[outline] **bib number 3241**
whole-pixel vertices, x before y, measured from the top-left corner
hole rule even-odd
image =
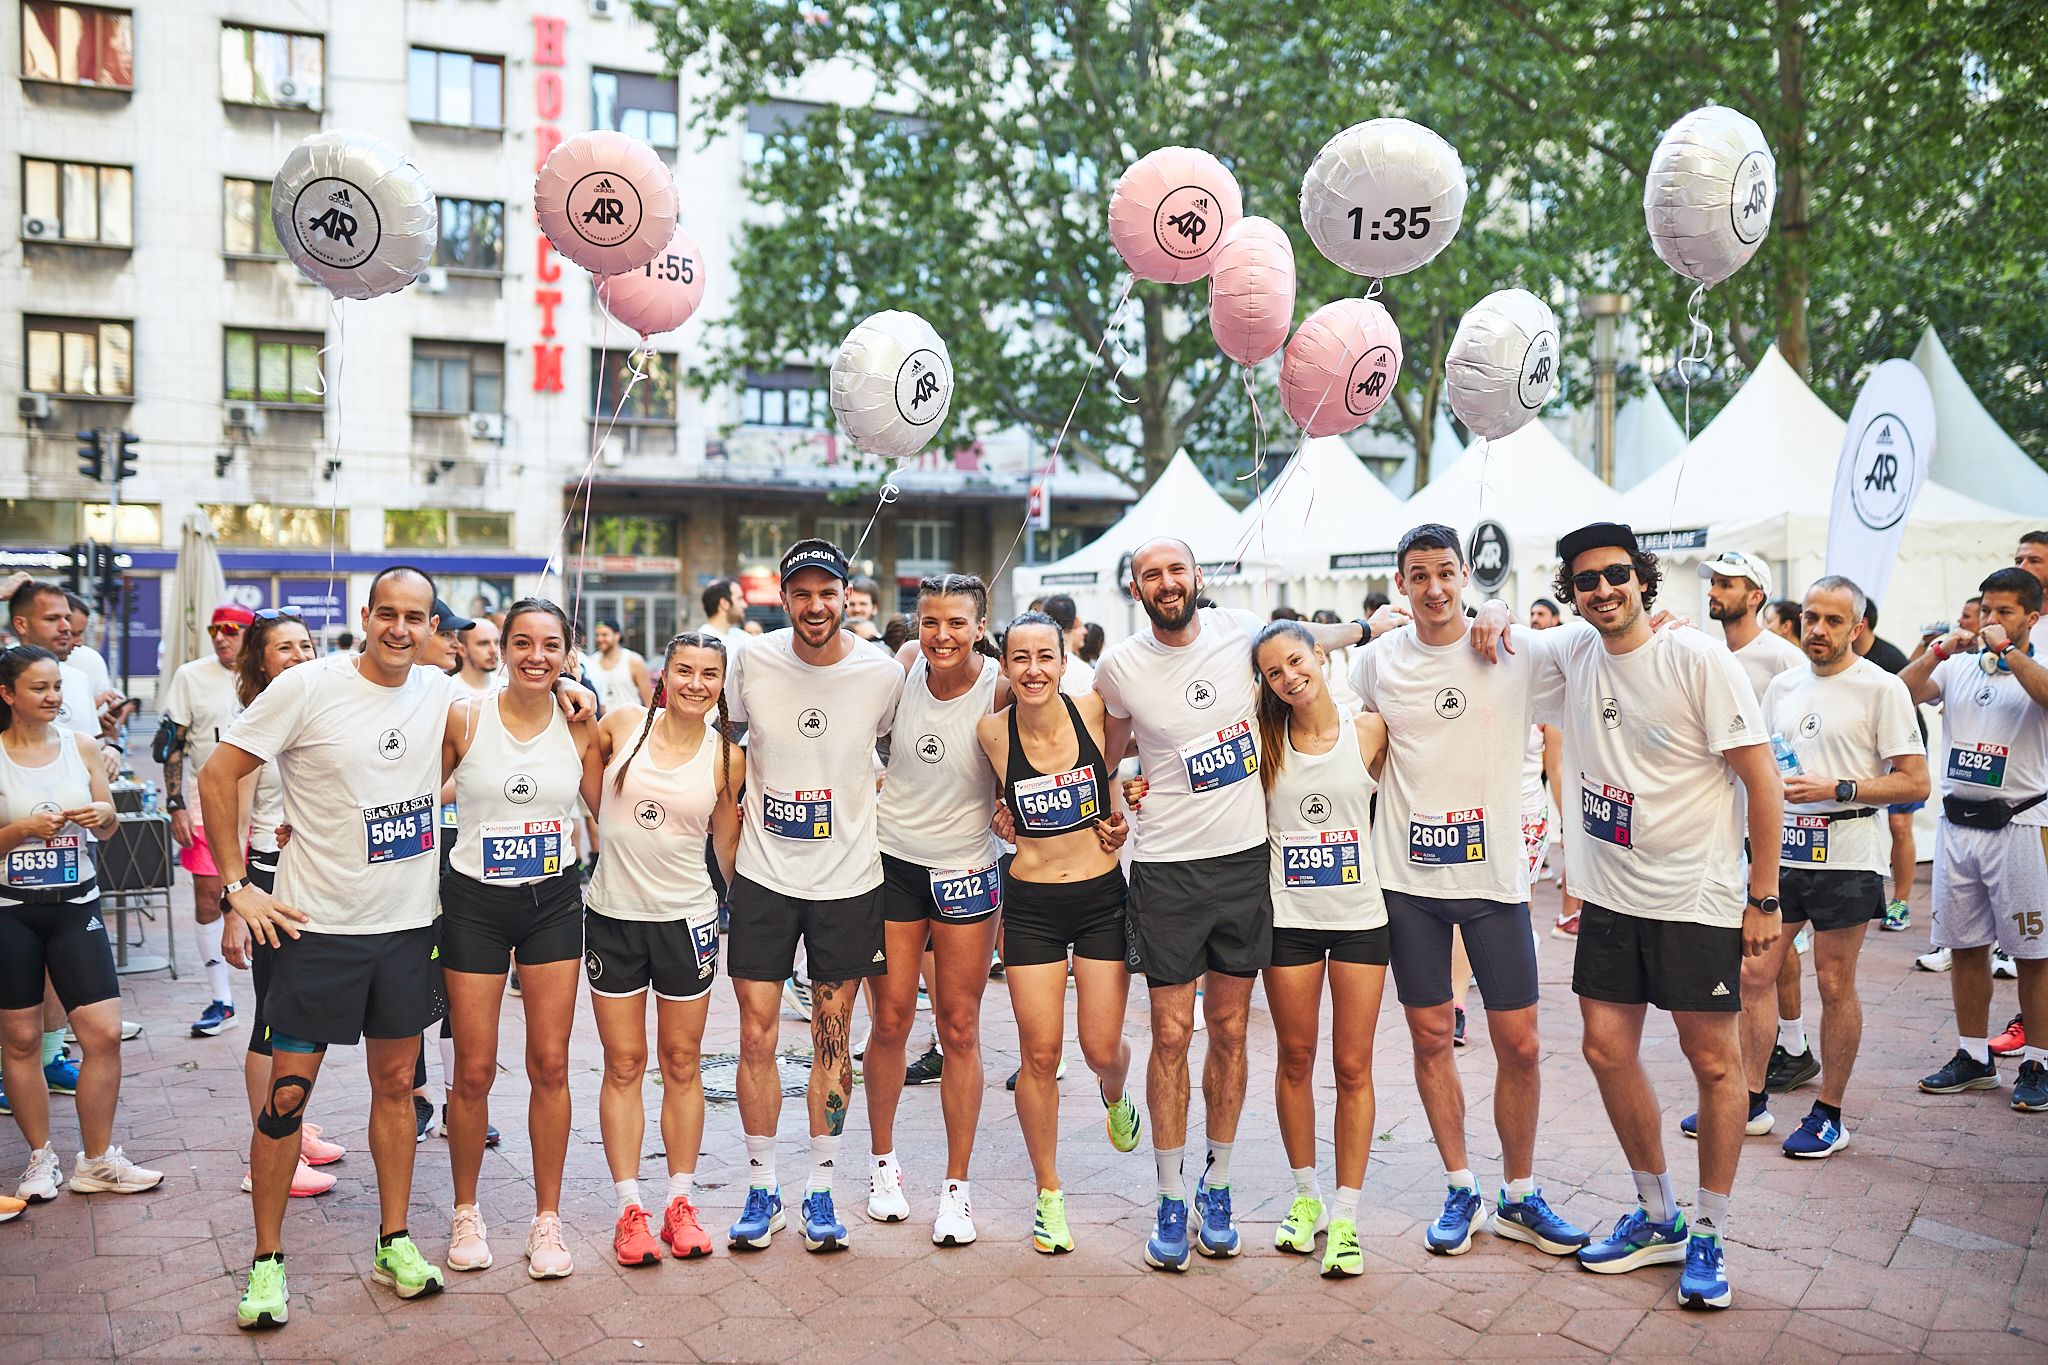
[[[560,874],[569,824],[563,820],[539,820],[535,821],[485,824],[482,833],[482,871],[485,882],[522,882]]]

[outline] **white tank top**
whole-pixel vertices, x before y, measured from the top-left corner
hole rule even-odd
[[[0,884],[0,902],[19,904],[22,898],[9,892],[78,892],[70,899],[85,900],[96,894],[95,836],[76,823],[67,823],[51,839],[27,838],[4,856],[4,884]],[[0,745],[0,823],[14,824],[40,811],[62,811],[86,806],[93,800],[90,776],[78,754],[73,732],[56,725],[49,732],[60,741],[56,759],[36,767],[21,767]]]
[[[977,870],[995,863],[1000,848],[988,824],[996,801],[995,776],[978,744],[977,721],[991,712],[999,669],[995,660],[977,655],[982,670],[964,695],[942,702],[930,693],[928,663],[920,653],[909,668],[891,732],[890,759],[878,802],[878,839],[883,852],[930,870]]]
[[[631,744],[614,757],[605,774],[599,820],[601,857],[587,894],[587,908],[612,919],[640,921],[715,923],[718,902],[708,871],[706,840],[715,803],[719,746],[716,732],[708,725],[699,752],[674,768],[660,768],[645,745],[626,767]],[[744,776],[744,755],[736,749],[732,756],[735,780]],[[624,783],[616,792],[612,787],[621,767],[625,767]]]
[[[494,885],[518,886],[550,878],[575,863],[574,830],[582,767],[567,721],[550,701],[548,726],[530,741],[518,741],[505,729],[500,714],[501,694],[477,705],[476,731],[454,775],[459,828],[450,866],[465,876]]]
[[[1387,915],[1372,856],[1370,800],[1375,785],[1360,755],[1353,716],[1342,715],[1335,745],[1327,754],[1309,755],[1296,750],[1288,739],[1286,756],[1267,798],[1270,889],[1276,927],[1325,930],[1367,930],[1386,924]]]
[[[622,646],[619,651],[617,664],[608,668],[603,666],[599,654],[590,656],[591,670],[604,690],[603,704],[608,709],[626,705],[641,705],[641,697],[632,675],[631,664],[641,658],[637,653]]]

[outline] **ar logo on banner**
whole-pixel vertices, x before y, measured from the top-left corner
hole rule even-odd
[[[1484,591],[1492,592],[1506,582],[1510,568],[1511,554],[1507,531],[1498,521],[1486,520],[1476,524],[1470,540],[1468,556],[1474,583]]]
[[[1907,425],[1893,413],[1881,412],[1874,416],[1861,435],[1851,473],[1850,502],[1859,520],[1873,531],[1884,531],[1896,525],[1905,514],[1917,481],[1917,457]]]

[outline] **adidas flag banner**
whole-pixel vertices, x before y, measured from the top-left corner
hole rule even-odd
[[[1849,419],[1837,472],[1828,526],[1826,573],[1848,577],[1882,607],[1911,508],[1927,478],[1935,450],[1936,434],[1932,394],[1922,373],[1907,360],[1893,359],[1880,362],[1861,389]]]

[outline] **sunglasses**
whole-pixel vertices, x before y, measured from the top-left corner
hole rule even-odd
[[[1634,574],[1634,565],[1626,563],[1606,565],[1603,569],[1583,571],[1573,574],[1570,581],[1574,591],[1582,594],[1596,591],[1603,580],[1608,585],[1618,587],[1628,582]]]
[[[266,622],[281,619],[302,620],[303,616],[302,610],[294,605],[277,608],[267,608],[256,611],[254,615],[255,621]]]
[[[208,628],[208,634],[221,634],[230,635],[239,634],[242,628],[238,623],[229,622],[213,623]]]

